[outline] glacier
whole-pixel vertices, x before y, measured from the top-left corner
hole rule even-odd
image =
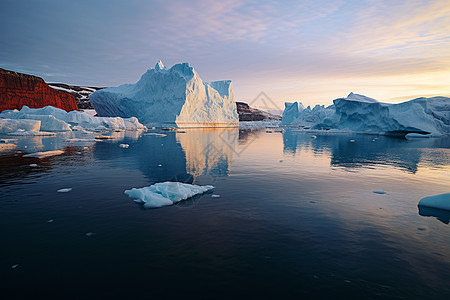
[[[147,70],[136,84],[126,84],[116,87],[106,88],[95,92],[90,95],[90,100],[99,116],[108,117],[137,117],[140,122],[146,124],[168,124],[180,127],[237,127],[239,121],[231,81],[227,80],[208,83],[202,81],[197,72],[187,63],[177,64],[168,69],[159,60],[154,68]]]
[[[67,112],[61,109],[50,106],[35,109],[23,106],[21,110],[7,110],[0,113],[0,133],[13,133],[19,130],[31,131],[35,132],[44,131],[70,131],[79,129],[94,130],[129,130],[134,131],[147,129],[144,125],[140,123],[136,117],[127,118],[115,117],[94,117],[84,112],[76,111]]]
[[[327,107],[318,105],[312,109],[308,107],[305,109],[301,103],[294,102],[285,104],[281,125],[290,126],[302,127],[306,129],[323,129],[328,130],[332,129],[403,136],[412,133],[434,136],[440,136],[450,133],[450,98],[444,97],[418,98],[408,101],[396,104],[380,102],[372,98],[357,94],[351,93],[346,97],[333,100],[333,104]]]
[[[181,201],[206,192],[213,189],[215,187],[210,185],[202,186],[177,182],[171,182],[160,182],[147,187],[139,188],[133,188],[130,190],[125,190],[124,193],[138,203],[142,203],[147,208],[156,208],[171,205]]]

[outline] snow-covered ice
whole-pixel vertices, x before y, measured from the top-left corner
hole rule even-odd
[[[154,208],[172,205],[180,201],[185,200],[199,194],[201,194],[213,189],[214,187],[210,185],[202,186],[177,182],[161,182],[147,187],[139,188],[133,188],[124,192],[128,196],[138,203],[143,203],[144,207],[149,208]]]
[[[238,126],[238,116],[231,81],[227,80],[208,83],[204,83],[195,70],[187,63],[176,64],[167,70],[159,60],[154,69],[147,70],[136,84],[125,84],[118,87],[112,87],[96,91],[90,95],[90,100],[99,116],[112,117],[118,116],[123,117],[136,116],[144,124],[153,123],[162,124],[166,123],[175,124],[179,127],[203,127],[207,126],[222,127]]]
[[[61,109],[50,106],[35,109],[23,106],[21,110],[8,110],[0,113],[0,133],[8,133],[15,132],[19,129],[26,131],[60,131],[85,130],[130,130],[134,131],[139,130],[146,130],[147,128],[139,122],[136,117],[125,118],[115,117],[95,117],[82,111],[75,111],[67,112]]]
[[[387,134],[403,136],[407,133],[409,137],[418,137],[412,133],[421,134],[425,134],[429,136],[438,136],[450,133],[450,98],[445,97],[419,98],[396,104],[378,102],[377,100],[361,95],[351,93],[345,98],[339,98],[334,100],[332,105],[327,107],[318,105],[313,108],[302,109],[303,105],[296,103],[286,103],[281,125],[302,127],[306,129],[336,129],[346,131],[352,131]]]
[[[128,144],[120,144],[119,147],[122,148],[129,148],[130,145]]]
[[[18,120],[9,118],[0,118],[0,133],[11,133],[16,131],[20,129],[26,131],[38,131],[40,130],[41,122],[37,120],[22,120],[24,119]],[[1,117],[1,113],[0,116]]]
[[[418,206],[422,206],[439,209],[445,210],[449,210],[450,212],[450,193],[445,193],[447,194],[442,194],[423,198],[419,201]]]

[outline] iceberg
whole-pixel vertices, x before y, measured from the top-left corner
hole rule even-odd
[[[76,111],[67,112],[61,109],[50,106],[42,108],[33,109],[23,105],[22,110],[8,110],[0,113],[0,133],[5,133],[16,132],[19,128],[28,131],[68,131],[84,129],[93,130],[129,130],[134,131],[147,129],[144,125],[140,123],[136,117],[127,118],[115,117],[95,117],[84,112]]]
[[[154,69],[147,70],[136,84],[125,84],[118,87],[112,87],[96,91],[90,95],[90,100],[99,116],[108,117],[137,117],[139,121],[145,124],[153,123],[162,124],[175,124],[179,127],[238,127],[238,116],[231,81],[227,80],[208,83],[203,82],[195,70],[187,63],[177,64],[168,69],[159,60]]]
[[[333,100],[333,105],[327,107],[321,106],[317,106],[312,109],[308,108],[300,110],[296,107],[297,103],[285,103],[286,107],[283,116],[281,124],[291,126],[308,127],[312,129],[335,129],[347,131],[352,131],[387,134],[390,135],[403,136],[413,133],[434,136],[439,136],[450,133],[450,98],[445,97],[419,98],[397,104],[385,103],[376,100],[359,94],[350,93],[346,98],[340,98]]]
[[[28,131],[39,131],[41,126],[41,121],[37,120],[28,120],[20,119],[20,120],[5,118],[4,119],[0,118],[0,133],[11,133],[15,132],[19,130]]]
[[[421,199],[418,204],[419,208],[420,206],[450,211],[450,193],[445,193],[447,194],[443,194],[432,196],[426,197]]]
[[[178,202],[206,192],[213,189],[214,187],[210,185],[202,186],[177,182],[161,182],[147,187],[139,188],[133,188],[130,190],[125,190],[124,193],[138,203],[142,203],[147,208],[156,208],[171,205]]]

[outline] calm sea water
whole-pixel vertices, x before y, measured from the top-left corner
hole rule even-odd
[[[285,132],[241,131],[234,129],[196,129],[183,132],[165,132],[167,137],[115,132],[116,140],[66,144],[65,139],[75,134],[62,134],[55,137],[19,138],[17,150],[0,152],[0,267],[2,299],[20,298],[97,299],[138,297],[160,299],[223,299],[238,298],[289,299],[302,297],[318,299],[344,298],[363,299],[381,298],[400,299],[450,298],[450,213],[437,210],[418,210],[417,203],[422,197],[450,192],[450,138],[408,140],[380,136],[306,133],[289,130]],[[173,206],[147,210],[123,194],[124,190],[168,180],[215,186],[219,199],[206,194]],[[42,159],[22,157],[26,152],[60,149],[66,151],[62,155]],[[69,193],[57,193],[60,188],[73,188]],[[119,143],[129,143],[129,149],[120,148]],[[375,194],[380,189],[387,194]]]

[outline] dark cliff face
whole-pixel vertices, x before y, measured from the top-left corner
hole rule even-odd
[[[239,121],[258,121],[277,120],[281,120],[281,116],[274,115],[264,111],[250,107],[247,103],[241,102],[236,102],[238,115],[239,115]]]
[[[41,108],[50,105],[67,111],[78,110],[77,104],[75,99],[71,94],[64,91],[56,90],[49,87],[42,78],[34,76],[6,70],[0,68],[0,111],[15,109],[21,109],[23,105],[25,105],[31,108]]]

